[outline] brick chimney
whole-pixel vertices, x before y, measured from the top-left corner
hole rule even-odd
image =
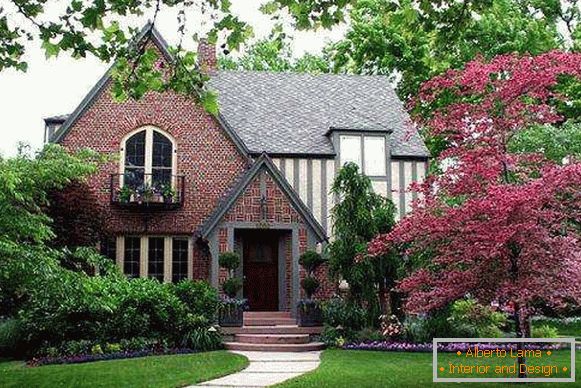
[[[210,74],[214,73],[217,69],[217,64],[216,47],[213,43],[209,43],[207,39],[203,38],[204,39],[200,39],[198,46],[198,63],[202,71],[206,73]]]

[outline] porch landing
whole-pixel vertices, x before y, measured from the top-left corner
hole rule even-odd
[[[244,312],[243,327],[227,328],[221,330],[227,335],[233,335],[234,339],[232,342],[226,342],[225,346],[227,350],[244,351],[291,352],[303,352],[318,351],[324,349],[324,344],[320,342],[311,341],[311,336],[317,336],[322,332],[322,327],[299,327],[296,323],[295,319],[291,317],[290,312]]]

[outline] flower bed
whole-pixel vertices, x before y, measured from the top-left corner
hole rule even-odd
[[[56,364],[72,364],[99,361],[121,359],[136,358],[155,355],[188,354],[195,353],[199,351],[189,348],[174,348],[176,349],[154,350],[128,351],[104,354],[85,354],[72,356],[54,357],[48,357],[50,356],[34,358],[28,361],[27,360],[27,365],[33,367]]]
[[[415,343],[391,341],[374,341],[370,342],[350,343],[343,346],[343,349],[352,350],[392,351],[397,352],[431,352],[433,349],[432,343]],[[500,343],[495,345],[490,343],[465,343],[460,342],[456,343],[441,343],[437,345],[440,352],[450,352],[465,351],[469,348],[476,346],[481,350],[507,349],[516,347],[517,343]],[[556,350],[562,348],[561,344],[524,344],[523,348],[529,350]]]

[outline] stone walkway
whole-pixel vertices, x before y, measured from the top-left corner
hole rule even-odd
[[[301,375],[315,369],[319,366],[321,352],[295,352],[291,353],[281,352],[236,351],[232,353],[240,354],[248,358],[250,362],[247,368],[239,372],[220,378],[201,383],[194,387],[204,387],[209,388],[224,387],[249,388],[270,386]]]

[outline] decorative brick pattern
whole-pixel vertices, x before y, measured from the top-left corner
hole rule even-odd
[[[138,101],[131,100],[121,103],[114,101],[110,93],[109,83],[72,127],[61,143],[71,151],[90,148],[110,158],[88,182],[91,193],[98,205],[105,227],[104,233],[114,236],[135,234],[166,235],[192,235],[212,212],[236,179],[247,168],[247,161],[218,122],[190,99],[172,92],[159,93],[151,92]],[[153,213],[136,212],[120,209],[110,204],[110,175],[119,173],[121,141],[127,134],[145,125],[152,125],[168,133],[175,138],[177,151],[176,174],[185,176],[185,196],[183,206],[178,210]],[[193,261],[194,277],[208,279],[210,258],[205,247],[194,244]]]
[[[234,222],[277,223],[282,223],[295,224],[300,223],[304,228],[304,223],[299,214],[293,207],[282,190],[277,185],[270,175],[262,171],[249,185],[230,210],[223,218],[223,221]],[[261,193],[261,179],[264,179],[265,189],[265,204],[261,205],[262,196]]]
[[[245,191],[226,214],[221,221],[232,222],[255,222],[258,228],[268,228],[268,223],[289,224],[289,229],[298,224],[299,250],[300,255],[310,248],[315,249],[308,246],[308,235],[307,226],[291,203],[269,174],[261,171],[248,186]],[[329,298],[333,293],[335,288],[328,278],[327,266],[322,266],[316,271],[315,275],[322,285],[315,295],[316,298]],[[292,260],[287,260],[285,267],[286,299],[284,305],[287,311],[291,309],[292,293]],[[290,232],[280,236],[284,239],[285,249],[285,258],[292,258],[292,236]],[[222,240],[227,238],[225,228],[220,228],[218,233],[220,253],[224,244]],[[300,266],[299,275],[301,280],[306,276],[305,272]],[[261,185],[266,194],[262,205]],[[301,288],[301,297],[305,296]],[[223,278],[220,274],[220,284]]]
[[[94,201],[103,221],[103,233],[112,236],[141,235],[192,236],[212,212],[237,179],[248,167],[248,160],[238,149],[218,122],[190,99],[172,92],[156,93],[151,91],[138,101],[115,102],[111,96],[109,82],[73,125],[61,142],[63,146],[72,151],[90,148],[109,158],[88,181],[88,197]],[[121,209],[110,203],[110,176],[120,172],[119,156],[123,146],[122,139],[131,132],[146,125],[154,126],[167,133],[175,139],[177,159],[176,174],[185,176],[185,191],[183,206],[176,210],[151,213]],[[232,222],[256,222],[257,226],[267,228],[269,223],[289,224],[289,228],[299,225],[299,252],[304,252],[308,247],[307,226],[269,174],[263,172],[250,185],[222,220]],[[193,277],[197,279],[209,279],[211,258],[208,246],[203,243],[193,243]],[[286,309],[291,309],[292,291],[292,265],[289,259],[286,265]],[[228,230],[222,227],[218,231],[219,253],[228,250]],[[282,235],[285,242],[285,256],[290,258],[292,254],[291,232]],[[208,69],[212,69],[212,55],[201,46],[200,56],[206,63]],[[317,274],[325,290],[330,289],[325,271]],[[220,269],[219,276],[220,284],[226,278],[226,272]],[[265,193],[265,203],[262,203],[261,187]],[[321,295],[327,295],[327,291],[320,291]]]

